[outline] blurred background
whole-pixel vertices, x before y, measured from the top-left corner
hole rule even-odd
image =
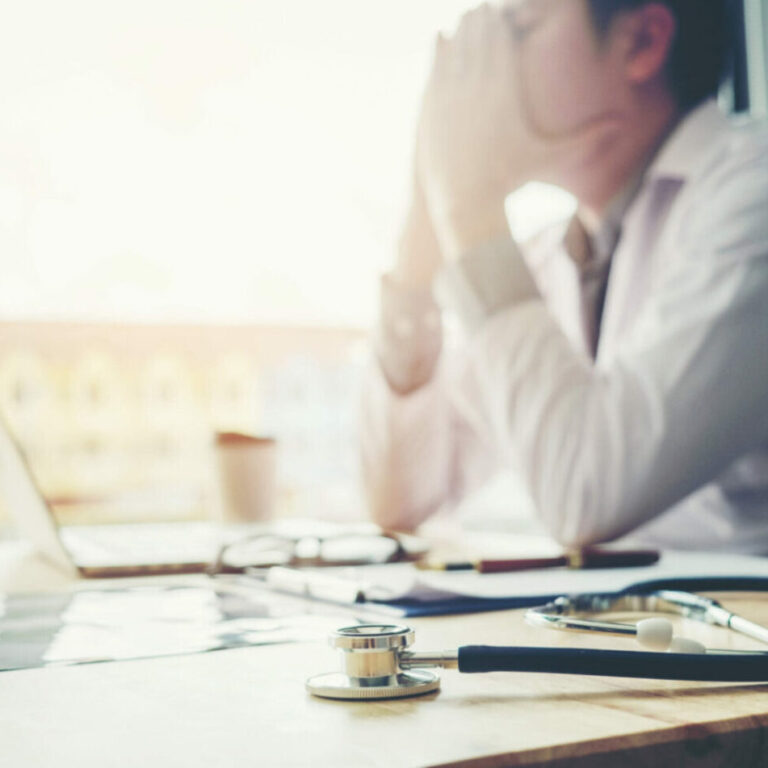
[[[471,3],[461,0],[324,0],[139,0],[123,4],[109,0],[29,0],[4,7],[0,39],[0,408],[24,447],[45,495],[53,501],[63,523],[201,518],[209,504],[212,431],[222,429],[277,436],[280,444],[279,514],[358,519],[366,516],[359,491],[355,440],[357,387],[367,353],[366,336],[376,312],[377,277],[392,257],[405,204],[416,116],[436,31],[450,28]],[[734,3],[748,43],[734,60],[735,80],[722,98],[734,110],[766,114],[765,0]],[[572,211],[573,202],[560,191],[533,185],[518,192],[509,221],[519,238]]]

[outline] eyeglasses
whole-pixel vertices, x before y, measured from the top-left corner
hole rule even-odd
[[[370,565],[415,561],[427,553],[426,543],[414,536],[383,531],[378,533],[362,533],[298,536],[264,533],[248,537],[225,545],[220,549],[216,559],[208,569],[208,574],[244,573],[251,568],[265,568],[275,566],[302,567],[335,567]]]

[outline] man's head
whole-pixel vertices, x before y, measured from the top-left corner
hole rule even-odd
[[[566,134],[595,118],[605,114],[623,115],[630,120],[666,97],[679,112],[685,112],[717,90],[724,61],[726,45],[725,0],[508,0],[518,44],[520,67],[529,115],[534,127],[553,135]]]
[[[724,0],[505,0],[516,44],[522,114],[534,134],[552,141],[572,139],[602,125],[611,126],[599,141],[576,143],[574,152],[565,154],[540,177],[570,190],[585,208],[600,212],[643,165],[679,117],[717,90],[725,55],[727,32]]]
[[[726,22],[726,0],[658,0],[658,4],[665,6],[675,21],[675,34],[669,52],[665,68],[667,83],[681,109],[686,111],[716,93],[721,82],[726,60],[728,26]],[[609,34],[612,24],[621,14],[636,11],[642,6],[652,4],[647,0],[587,0],[598,35],[602,39]]]

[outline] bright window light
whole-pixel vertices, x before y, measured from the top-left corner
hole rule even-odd
[[[0,310],[5,318],[140,321],[249,322],[361,326],[368,324],[374,313],[376,276],[390,262],[406,197],[416,116],[436,29],[451,25],[468,0],[391,0],[380,5],[354,0],[137,0],[128,4],[93,0],[27,0],[6,7],[0,31],[0,94],[5,118],[0,123]]]

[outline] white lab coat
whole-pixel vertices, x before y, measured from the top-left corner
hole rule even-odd
[[[414,527],[439,508],[459,500],[501,468],[514,469],[525,483],[542,521],[556,538],[570,545],[620,538],[631,531],[633,541],[659,546],[768,553],[768,129],[760,124],[733,126],[710,101],[689,114],[663,146],[623,219],[621,240],[614,254],[596,361],[585,354],[577,269],[562,247],[563,228],[550,230],[522,254],[539,291],[519,291],[522,262],[511,243],[504,253],[480,254],[470,270],[454,266],[443,279],[442,305],[465,319],[469,337],[454,355],[441,351],[439,325],[411,317],[405,326],[423,329],[415,334],[381,331],[378,357],[389,374],[406,359],[440,355],[430,382],[405,397],[395,393],[378,365],[372,365],[363,400],[362,437],[363,472],[377,519],[395,527]],[[398,314],[390,305],[385,324]]]

